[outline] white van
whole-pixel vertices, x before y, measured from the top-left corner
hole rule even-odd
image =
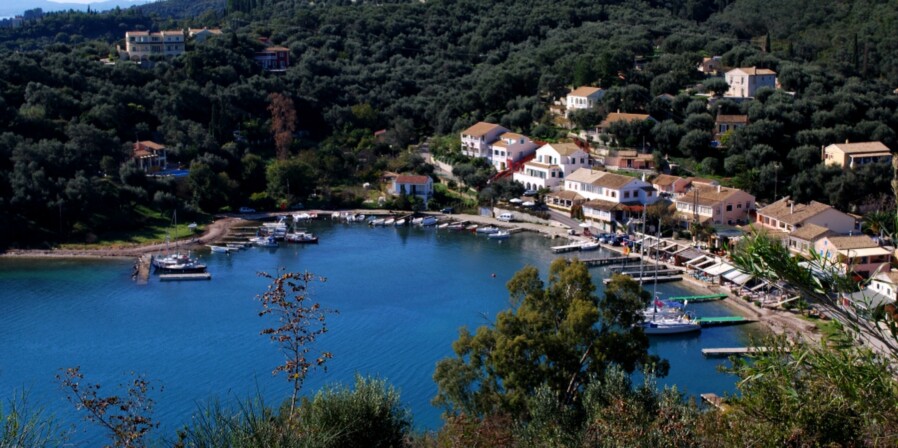
[[[512,213],[502,213],[497,219],[501,221],[507,222],[511,222],[515,219]]]

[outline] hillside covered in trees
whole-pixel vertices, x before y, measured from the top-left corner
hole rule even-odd
[[[140,228],[147,209],[213,213],[246,204],[262,207],[308,200],[311,194],[323,206],[359,205],[365,196],[357,186],[376,181],[383,170],[428,172],[418,157],[403,150],[430,135],[453,134],[478,120],[493,121],[544,140],[560,135],[547,112],[550,103],[573,86],[598,85],[608,90],[600,108],[578,121],[589,126],[609,111],[648,112],[660,122],[652,128],[617,128],[622,141],[644,142],[659,154],[693,161],[696,173],[729,177],[732,183],[768,200],[776,189],[800,200],[819,199],[849,211],[888,189],[889,171],[880,166],[846,174],[817,164],[821,145],[848,140],[877,140],[898,148],[898,73],[894,2],[822,2],[819,7],[788,1],[771,6],[759,1],[536,1],[320,2],[256,0],[229,0],[225,2],[172,1],[105,13],[54,13],[21,28],[0,30],[0,232],[9,242],[82,241],[107,231]],[[145,68],[126,63],[105,65],[99,60],[115,54],[127,30],[156,30],[206,26],[223,28],[224,34],[201,43],[188,42],[186,54]],[[715,85],[695,69],[703,57],[721,54],[724,65],[769,67],[778,71],[782,90],[762,92],[753,102],[718,101],[709,109],[706,99],[693,94]],[[153,140],[169,146],[169,162],[191,169],[187,182],[147,177],[131,162],[131,144],[137,140]],[[284,96],[297,115],[285,149],[278,158],[272,128],[272,93]],[[730,135],[725,150],[709,147],[716,113],[747,113],[752,124]],[[263,45],[259,38],[290,48],[291,66],[283,73],[267,73],[252,61]],[[869,13],[884,26],[858,24]],[[850,36],[832,31],[847,27],[859,30]],[[387,129],[386,138],[373,138],[379,129]]]

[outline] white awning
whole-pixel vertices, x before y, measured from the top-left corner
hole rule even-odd
[[[735,270],[735,267],[727,263],[719,263],[703,270],[710,275],[721,275],[728,272]]]
[[[839,250],[838,252],[842,255],[853,258],[856,257],[872,256],[885,255],[891,255],[891,252],[881,247],[870,247],[872,248],[851,249]]]

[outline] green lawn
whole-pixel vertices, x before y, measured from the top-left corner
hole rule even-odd
[[[846,334],[841,324],[834,320],[830,319],[824,320],[817,318],[810,318],[804,317],[805,320],[815,325],[822,335],[822,338],[824,342],[831,346],[839,348],[847,348],[852,346],[853,344],[851,337]]]

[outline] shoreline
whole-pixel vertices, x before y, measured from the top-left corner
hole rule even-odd
[[[684,274],[682,284],[698,293],[710,294],[723,293],[728,297],[721,301],[725,306],[744,317],[755,320],[776,335],[784,334],[791,338],[796,338],[819,342],[822,337],[815,326],[789,311],[758,307],[744,301],[726,287],[719,285],[711,285]],[[55,259],[129,260],[142,255],[166,250],[166,243],[148,245],[128,247],[99,247],[95,249],[12,249],[0,254],[0,258]],[[580,235],[568,235],[568,227],[560,223],[553,221],[548,225],[536,223],[520,222],[507,223],[488,216],[461,214],[426,213],[429,215],[459,221],[498,226],[505,228],[519,228],[525,231],[537,232],[547,238],[555,239],[560,238],[572,242],[582,242],[586,239]],[[289,215],[295,212],[273,212],[241,216],[226,216],[212,222],[207,228],[205,233],[179,245],[190,250],[218,242],[225,238],[233,227],[258,222],[278,216]],[[340,210],[339,212],[361,213],[375,215],[393,215],[393,211],[380,209],[374,210],[358,209],[356,210]],[[612,246],[601,244],[604,250],[621,255],[623,250]],[[336,211],[313,211],[322,216],[329,216]],[[681,268],[666,262],[660,262],[670,267]]]

